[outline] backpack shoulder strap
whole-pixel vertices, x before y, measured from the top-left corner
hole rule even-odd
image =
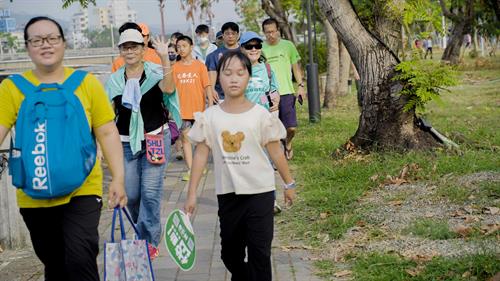
[[[272,85],[272,73],[270,64],[266,63],[265,64],[268,76],[269,84],[269,93],[272,89],[271,90]]]
[[[265,64],[269,80],[271,80],[272,76],[271,68],[270,64],[266,63]]]
[[[8,77],[16,86],[25,97],[27,97],[33,95],[36,91],[37,87],[36,87],[30,82],[20,74],[13,74]]]
[[[66,80],[63,84],[63,88],[69,92],[70,93],[74,93],[75,91],[80,85],[87,74],[87,72],[85,71],[79,70],[75,70]]]

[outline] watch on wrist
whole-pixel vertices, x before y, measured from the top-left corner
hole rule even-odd
[[[296,182],[294,181],[290,182],[292,183],[286,184],[286,182],[283,186],[285,190],[291,189],[295,189],[296,187]]]

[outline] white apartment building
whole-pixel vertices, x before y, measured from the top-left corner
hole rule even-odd
[[[109,0],[107,7],[98,7],[93,9],[91,13],[91,18],[89,21],[89,15],[87,10],[82,10],[72,16],[72,30],[76,33],[82,33],[83,30],[96,28],[99,29],[109,28],[112,24],[113,28],[117,28],[126,22],[137,22],[137,12],[128,6],[128,0]]]
[[[99,7],[95,9],[95,13],[97,14],[98,23],[98,27],[101,28],[109,28],[110,24],[110,19],[111,19],[109,11],[110,10],[106,7]]]
[[[137,21],[137,13],[133,10],[130,9],[128,5],[128,0],[110,0],[109,6],[110,14],[112,19],[111,22],[113,26],[118,27],[123,24],[123,23],[132,21],[133,22]]]
[[[85,8],[85,10],[81,10],[73,15],[72,20],[72,31],[75,33],[84,33],[82,32],[89,29],[89,21],[88,12]]]

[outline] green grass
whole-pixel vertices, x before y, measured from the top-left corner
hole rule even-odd
[[[500,207],[500,201],[498,200],[500,197],[500,182],[481,182],[474,185],[474,187],[470,187],[464,186],[459,184],[453,181],[441,185],[436,192],[437,198],[446,198],[454,203],[473,203],[479,206],[484,207]]]
[[[316,267],[316,274],[321,277],[325,278],[330,277],[334,274],[335,270],[334,264],[332,261],[326,260],[321,260],[313,262],[315,267]]]
[[[416,219],[410,226],[403,230],[403,233],[415,235],[424,238],[435,240],[443,240],[450,239],[458,237],[458,235],[450,230],[447,222],[443,220],[425,219]]]
[[[467,256],[458,258],[450,258],[436,257],[424,264],[419,264],[414,261],[405,259],[398,256],[385,254],[372,254],[356,257],[353,261],[353,274],[355,280],[372,281],[384,281],[388,280],[395,281],[411,280],[417,281],[440,280],[486,280],[500,271],[500,257],[488,253]]]
[[[354,92],[345,97],[341,97],[336,108],[332,110],[323,110],[321,122],[315,124],[309,123],[307,106],[298,106],[299,127],[294,142],[294,159],[290,162],[299,186],[298,191],[299,198],[292,209],[282,213],[278,219],[284,221],[280,226],[279,233],[284,240],[297,239],[318,247],[323,247],[327,242],[324,238],[326,234],[332,239],[341,238],[347,229],[355,225],[357,221],[362,220],[366,210],[356,208],[358,200],[369,190],[377,188],[387,175],[397,176],[404,165],[415,163],[421,168],[409,176],[412,182],[423,181],[441,186],[444,175],[455,177],[482,171],[500,171],[500,112],[500,78],[500,57],[491,63],[494,67],[479,71],[467,68],[460,72],[463,82],[442,96],[443,105],[429,104],[425,117],[435,128],[460,144],[460,150],[456,151],[437,149],[426,151],[411,151],[404,153],[385,151],[339,160],[331,155],[357,131],[359,113]],[[471,195],[464,191],[457,190],[456,194],[441,192],[442,196],[449,197],[453,200],[466,200]],[[484,194],[498,194],[498,185],[492,186],[488,184],[484,189]],[[320,213],[329,213],[325,220],[320,218]],[[374,182],[369,178],[375,175],[380,176]],[[496,197],[487,195],[487,202]],[[452,190],[451,184],[448,191]]]

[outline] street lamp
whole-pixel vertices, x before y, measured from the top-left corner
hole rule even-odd
[[[309,62],[306,67],[307,75],[307,90],[308,94],[309,114],[309,120],[311,123],[315,123],[319,122],[321,118],[320,103],[319,92],[318,69],[318,65],[314,63],[312,35],[311,5],[311,1],[315,0],[306,0],[307,14],[308,44],[308,48]]]

